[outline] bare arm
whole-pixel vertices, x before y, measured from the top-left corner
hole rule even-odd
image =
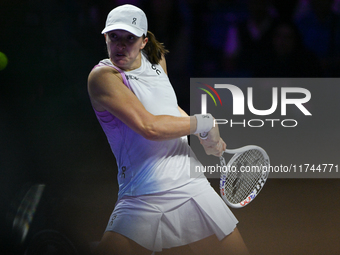
[[[166,115],[153,115],[147,111],[138,99],[123,83],[120,74],[112,68],[108,67],[99,67],[91,71],[88,80],[88,89],[92,104],[96,110],[101,111],[106,110],[118,118],[133,130],[147,139],[152,140],[166,140],[176,138],[194,133],[196,129],[196,119],[194,116],[178,117]]]
[[[212,128],[208,135],[207,139],[202,139],[197,135],[199,138],[200,142],[204,149],[207,155],[221,156],[223,151],[226,149],[226,144],[220,136],[219,131],[218,125],[216,125],[216,126]],[[179,107],[178,108],[181,114],[181,116],[188,116],[188,114],[183,110]]]
[[[214,127],[209,131],[207,139],[201,139],[197,134],[197,137],[199,137],[200,142],[204,149],[207,155],[221,156],[223,152],[226,148],[226,144],[220,136],[219,131],[218,125]],[[163,58],[160,63],[160,64],[167,74],[166,66],[166,62],[164,58]],[[185,111],[178,106],[178,108],[181,114],[181,116],[189,116]]]

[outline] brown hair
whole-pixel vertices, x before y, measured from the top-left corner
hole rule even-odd
[[[159,64],[159,63],[163,56],[169,52],[165,47],[164,44],[157,41],[155,36],[152,32],[148,31],[146,37],[148,37],[148,42],[145,46],[143,50],[151,64]]]

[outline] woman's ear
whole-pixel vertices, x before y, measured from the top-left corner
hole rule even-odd
[[[145,37],[143,40],[142,45],[140,49],[142,50],[144,48],[148,41],[148,37]]]

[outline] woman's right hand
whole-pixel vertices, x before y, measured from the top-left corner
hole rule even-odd
[[[209,131],[208,136],[206,139],[203,139],[199,138],[200,142],[202,145],[207,155],[213,155],[219,157],[222,155],[226,148],[226,144],[220,136],[218,125],[214,125],[216,126],[214,127]]]

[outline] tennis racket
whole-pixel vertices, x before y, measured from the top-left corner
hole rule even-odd
[[[220,179],[220,190],[221,196],[227,205],[234,208],[242,208],[252,202],[262,189],[268,177],[270,161],[266,151],[260,147],[253,145],[249,145],[236,149],[227,149],[224,154],[220,158],[220,162],[222,169]],[[234,154],[227,165],[224,157],[225,153]]]
[[[24,243],[34,216],[42,195],[45,188],[44,184],[31,185],[27,191],[25,186],[24,188],[25,192],[23,197],[21,196],[16,199],[12,203],[11,207],[7,214],[7,220],[12,223],[12,236],[13,245],[16,246],[22,245]]]

